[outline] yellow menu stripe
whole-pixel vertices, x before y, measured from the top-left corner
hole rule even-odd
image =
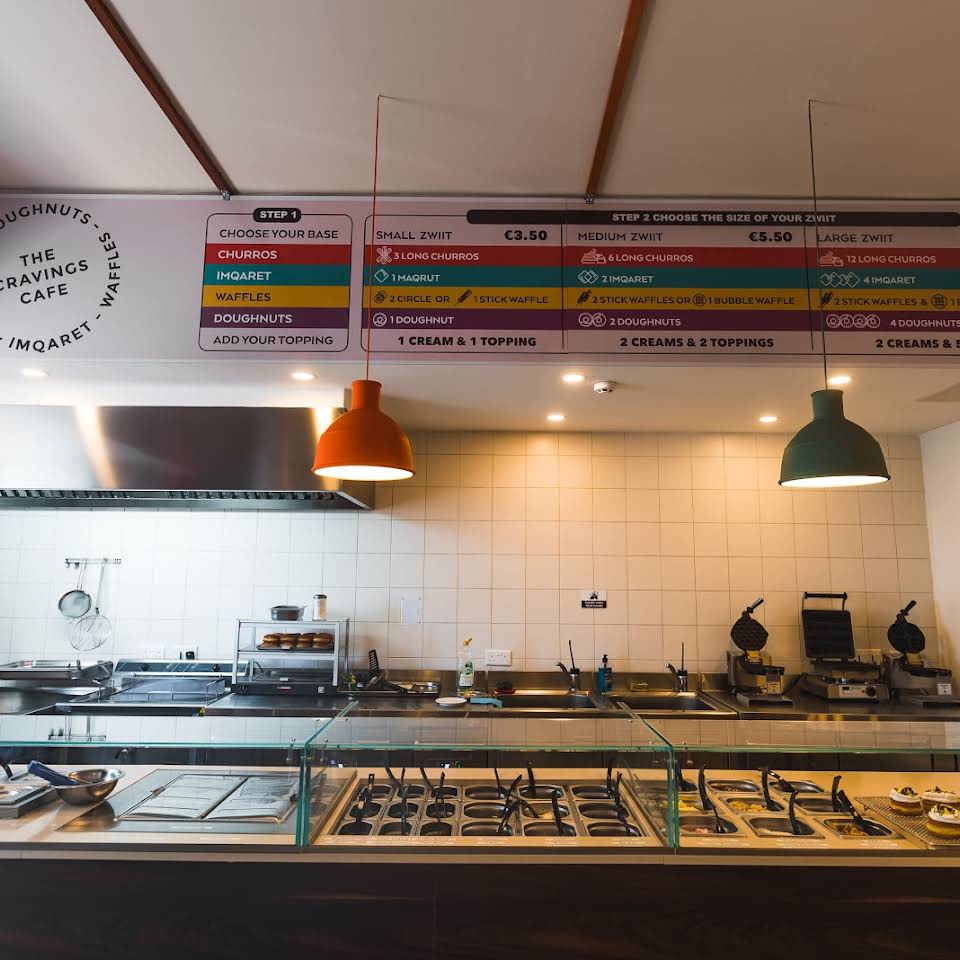
[[[349,288],[345,286],[293,286],[271,285],[261,286],[207,285],[203,287],[202,306],[207,307],[236,308],[277,307],[349,307]]]
[[[952,289],[944,290],[896,290],[863,288],[852,291],[832,288],[830,292],[833,296],[824,306],[825,311],[875,310],[917,311],[957,310],[960,306],[960,292]],[[816,292],[812,292],[813,303],[816,303]],[[934,296],[938,298],[936,307],[933,301]]]
[[[806,288],[774,289],[766,288],[657,288],[626,287],[622,288],[605,288],[593,290],[588,300],[581,302],[582,289],[572,288],[564,290],[564,306],[574,310],[670,309],[697,310],[808,310],[810,302]]]
[[[560,289],[553,287],[441,287],[391,286],[393,287],[373,287],[372,301],[374,309],[413,310],[420,308],[444,308],[561,309]],[[363,305],[366,309],[369,287],[364,292]],[[384,295],[384,299],[377,299],[380,292]],[[465,293],[467,298],[460,301]]]

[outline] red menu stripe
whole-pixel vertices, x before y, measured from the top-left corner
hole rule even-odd
[[[564,263],[567,268],[578,266],[617,270],[661,267],[804,267],[803,247],[766,246],[759,245],[741,248],[719,247],[679,247],[628,245],[620,246],[565,246],[564,251]],[[605,257],[607,262],[598,262]]]
[[[548,266],[559,267],[561,263],[561,248],[559,244],[549,245],[530,245],[519,242],[515,245],[464,245],[396,244],[384,241],[375,246],[374,265],[388,268],[446,266]],[[379,251],[389,249],[389,261],[382,264]],[[364,247],[364,265],[370,265],[369,246]]]
[[[288,264],[345,265],[351,263],[351,247],[347,244],[281,244],[258,243],[254,244],[206,244],[205,263],[223,266],[233,264]]]
[[[911,272],[919,269],[954,268],[960,267],[960,248],[909,248],[876,246],[872,247],[849,247],[821,242],[819,251],[822,269],[826,270],[847,268],[862,271],[878,270]],[[808,249],[808,263],[813,267],[817,261],[817,252],[811,245]]]

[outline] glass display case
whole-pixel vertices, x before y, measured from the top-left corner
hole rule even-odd
[[[645,720],[626,710],[598,716],[498,716],[495,712],[372,716],[351,703],[334,718],[93,717],[59,730],[60,717],[0,717],[0,847],[213,850],[378,856],[456,853],[671,854],[892,857],[948,857],[960,854],[960,725],[952,722]],[[53,787],[26,769],[32,759],[63,773],[81,772],[81,784]]]
[[[106,849],[168,847],[180,849],[235,847],[296,851],[308,841],[299,831],[307,819],[299,814],[302,806],[318,810],[337,801],[337,793],[346,786],[324,769],[305,774],[305,745],[328,720],[264,718],[150,717],[85,718],[83,727],[50,737],[48,717],[6,717],[0,723],[0,848],[27,844],[64,849],[90,845]],[[75,784],[51,785],[30,761],[41,763],[49,771],[69,775]]]
[[[642,811],[664,832],[674,836],[680,852],[773,852],[786,855],[956,855],[960,850],[960,725],[954,722],[794,721],[723,720],[710,722],[649,720],[648,724],[668,741],[674,754],[675,789],[666,794],[660,785],[647,785],[638,800]]]
[[[659,849],[673,838],[659,833],[636,800],[648,788],[660,790],[668,803],[673,802],[672,750],[662,737],[641,720],[625,712],[605,718],[499,718],[495,716],[380,718],[353,716],[348,708],[310,739],[305,751],[305,768],[309,777],[319,769],[336,769],[349,786],[336,805],[310,804],[301,832],[316,850],[383,849],[410,852],[418,848],[431,851],[563,849],[567,851]]]
[[[348,620],[313,621],[295,620],[285,621],[238,619],[232,682],[234,688],[253,693],[276,694],[304,693],[320,695],[336,691],[340,678],[340,664],[346,662],[349,624]]]

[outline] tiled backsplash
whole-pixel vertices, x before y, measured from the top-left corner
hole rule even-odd
[[[100,653],[175,656],[177,646],[197,646],[201,656],[229,657],[233,650],[236,617],[265,616],[273,603],[309,604],[314,592],[328,593],[331,616],[351,618],[354,655],[376,646],[383,661],[398,667],[454,667],[459,640],[472,635],[478,666],[487,647],[510,649],[515,669],[553,669],[571,641],[580,667],[590,670],[605,652],[615,669],[662,670],[665,659],[677,663],[683,641],[689,668],[723,669],[731,623],[747,603],[766,597],[756,614],[770,629],[769,651],[792,672],[800,668],[799,612],[801,591],[849,591],[859,647],[886,648],[885,630],[904,601],[917,599],[914,615],[935,655],[937,646],[919,444],[915,437],[881,437],[894,480],[882,490],[830,492],[782,490],[776,482],[785,435],[443,433],[414,437],[418,474],[410,481],[378,486],[377,508],[367,513],[29,510],[0,511],[0,654],[5,658],[70,655],[66,624],[55,602],[77,579],[62,563],[67,555],[118,555],[124,563],[108,571],[103,609],[115,622],[114,640]],[[400,624],[400,596],[422,596],[423,624]],[[607,590],[607,610],[582,610],[582,590]]]

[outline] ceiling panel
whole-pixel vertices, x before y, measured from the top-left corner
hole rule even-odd
[[[114,5],[240,190],[249,193],[365,193],[370,188],[373,115],[377,92],[389,94],[382,121],[382,189],[390,194],[580,194],[585,184],[628,0],[140,0],[115,0]],[[953,121],[959,81],[952,69],[955,36],[960,35],[960,4],[953,0],[650,0],[603,191],[608,196],[807,196],[809,187],[805,108],[808,96],[823,101],[816,114],[820,194],[826,196],[960,197],[960,129]],[[213,192],[208,180],[81,0],[0,0],[0,33],[5,39],[0,71],[0,188],[135,192]]]
[[[960,4],[953,0],[775,0],[653,0],[646,25],[603,191],[609,194],[699,196],[806,196],[811,192],[807,128],[807,99],[823,101],[813,107],[819,193],[823,196],[868,197],[960,197],[960,128],[951,122],[960,82],[950,66],[960,25]]]
[[[209,180],[84,3],[79,0],[0,0],[0,188],[35,190],[146,192],[213,192]]]
[[[554,194],[578,190],[585,181],[627,0],[391,0],[164,0],[118,0],[116,7],[241,192],[342,193],[370,191],[375,103],[378,92],[394,98],[383,105],[381,127],[381,189],[397,193]]]
[[[370,375],[384,383],[384,407],[408,429],[659,431],[752,431],[760,414],[773,413],[781,418],[774,431],[795,431],[811,418],[809,394],[822,386],[822,373],[811,365],[730,367],[726,365],[556,364],[439,363],[375,362]],[[0,358],[0,403],[88,403],[272,405],[330,405],[362,370],[360,365],[282,361],[239,363],[232,359],[185,362],[115,362],[51,361],[46,368],[51,376],[41,381],[23,379],[15,362]],[[889,367],[844,365],[831,360],[832,372],[849,372],[855,380],[846,391],[848,415],[873,431],[916,433],[960,419],[960,393],[957,370],[946,367]],[[560,382],[561,373],[571,368],[586,374],[586,383],[572,388]],[[590,386],[597,379],[612,379],[619,384],[614,394],[596,395]],[[295,383],[289,377],[291,370],[307,368],[318,375],[312,383]],[[568,420],[558,428],[547,424],[544,416],[553,410],[565,413]]]

